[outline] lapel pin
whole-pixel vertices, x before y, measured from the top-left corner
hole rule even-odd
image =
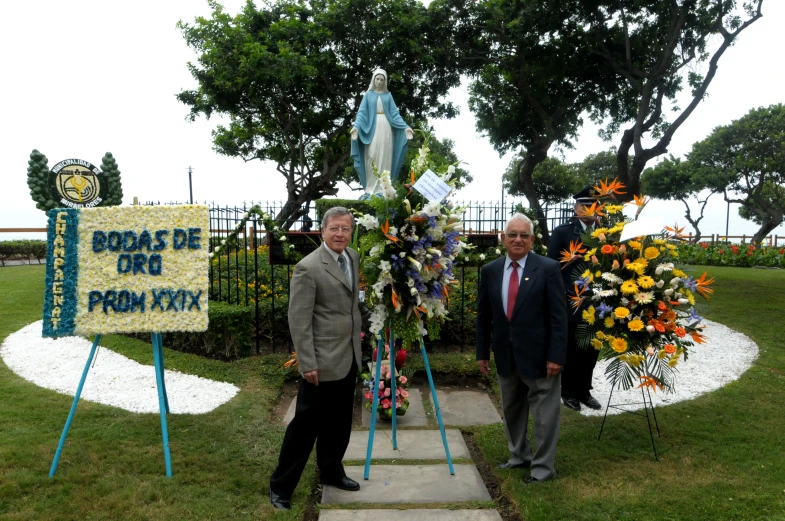
[[[530,279],[527,277],[526,276],[524,280],[527,281]]]

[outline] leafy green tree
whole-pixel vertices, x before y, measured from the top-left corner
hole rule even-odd
[[[714,185],[690,162],[675,158],[671,155],[653,167],[645,170],[641,179],[643,193],[655,198],[667,200],[679,200],[685,205],[685,217],[695,231],[693,242],[700,241],[702,234],[699,228],[699,223],[703,219],[705,208],[709,199],[717,190],[709,187]],[[699,211],[697,217],[693,215],[692,209],[690,205],[692,199],[697,201]]]
[[[543,205],[555,205],[569,198],[586,185],[587,180],[578,176],[577,168],[573,165],[569,165],[554,157],[548,157],[535,167],[532,177],[538,200]],[[513,158],[503,176],[503,187],[510,195],[517,196],[524,195],[517,183],[520,169],[524,166],[525,160],[524,153]]]
[[[581,14],[576,16],[584,20],[591,36],[586,43],[618,77],[618,89],[614,95],[620,102],[607,105],[609,110],[595,110],[592,114],[595,119],[609,118],[603,134],[607,138],[624,129],[617,153],[619,178],[627,187],[627,199],[640,192],[640,177],[648,161],[665,153],[676,131],[686,121],[703,98],[717,71],[719,60],[740,34],[761,17],[762,0],[748,0],[739,7],[737,0],[636,0],[629,2],[614,0],[583,0]],[[685,80],[691,91],[691,98],[685,108],[673,107],[674,119],[666,117],[668,106],[685,86]],[[706,73],[696,72],[707,62]],[[652,139],[654,144],[646,148],[644,141]],[[635,100],[631,111],[630,100]]]
[[[612,101],[610,94],[616,90],[614,74],[588,45],[584,21],[575,15],[580,9],[580,0],[524,0],[513,2],[486,0],[467,2],[460,0],[437,0],[430,5],[449,21],[454,48],[453,63],[471,76],[469,105],[476,118],[477,130],[486,135],[500,155],[510,150],[521,150],[520,156],[508,167],[506,182],[512,192],[525,195],[530,206],[536,213],[545,244],[549,239],[548,224],[539,201],[543,200],[534,180],[535,168],[546,159],[551,146],[571,147],[581,125],[583,114],[594,111],[607,112],[606,104]]]
[[[600,180],[611,180],[618,177],[617,151],[615,147],[612,147],[608,150],[586,156],[583,161],[574,165],[577,176],[584,181],[584,185],[586,184],[597,185]]]
[[[28,163],[27,176],[27,181],[32,199],[36,202],[36,207],[45,212],[51,209],[58,207],[58,203],[52,197],[48,181],[49,173],[48,160],[45,155],[34,149],[31,153]]]
[[[111,153],[107,152],[102,158],[101,169],[108,184],[108,188],[105,200],[101,204],[101,206],[113,206],[122,204],[122,200],[123,194],[119,168],[116,161]]]
[[[726,126],[718,126],[706,139],[694,144],[688,158],[699,173],[714,190],[724,191],[725,201],[741,204],[740,215],[760,225],[752,240],[754,244],[760,245],[764,237],[785,221],[785,105],[779,104],[751,110],[748,114]]]
[[[352,182],[356,175],[347,168],[350,150],[350,129],[373,70],[381,66],[388,71],[390,88],[405,120],[411,123],[429,117],[452,117],[456,109],[438,100],[460,81],[459,70],[436,65],[439,56],[450,49],[450,42],[440,37],[438,25],[431,24],[427,9],[417,0],[285,0],[265,2],[260,10],[251,1],[233,18],[216,2],[209,2],[213,16],[178,25],[188,45],[198,53],[198,62],[188,66],[199,87],[181,92],[176,97],[190,109],[189,119],[216,114],[228,117],[229,123],[213,130],[214,149],[219,153],[248,160],[273,161],[286,181],[287,201],[276,218],[279,223],[291,222],[302,215],[305,203],[337,192],[337,182]]]

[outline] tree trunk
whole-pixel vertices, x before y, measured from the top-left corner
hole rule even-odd
[[[523,192],[531,208],[535,212],[538,227],[542,236],[542,241],[545,246],[548,245],[550,234],[549,234],[547,218],[540,204],[532,178],[535,167],[547,158],[547,150],[549,149],[551,142],[528,148],[524,157],[524,162],[518,172],[518,190]]]
[[[761,226],[754,235],[752,239],[752,244],[754,244],[756,248],[761,248],[763,240],[767,235],[783,222],[783,210],[775,210],[767,214],[767,218],[762,219]]]

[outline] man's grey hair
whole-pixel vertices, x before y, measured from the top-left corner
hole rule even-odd
[[[513,214],[511,218],[507,222],[505,229],[505,234],[508,228],[512,222],[516,220],[521,221],[525,223],[528,223],[529,227],[529,233],[534,233],[534,225],[532,221],[524,213],[517,213]]]
[[[352,216],[351,212],[347,208],[343,207],[332,207],[324,213],[322,220],[321,226],[322,230],[326,230],[328,221],[332,218],[337,218],[346,215]],[[352,228],[354,225],[354,220],[352,217]]]

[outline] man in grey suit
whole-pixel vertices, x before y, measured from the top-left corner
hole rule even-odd
[[[477,316],[476,359],[482,374],[489,375],[490,345],[493,349],[501,393],[505,432],[511,456],[500,468],[532,468],[527,484],[555,478],[555,457],[560,421],[560,373],[566,357],[568,314],[559,262],[530,252],[534,240],[532,223],[524,214],[516,214],[508,221],[502,240],[508,255],[484,266],[481,271]],[[536,450],[532,454],[532,447],[527,435],[528,417],[530,410],[534,420]]]
[[[359,254],[347,246],[352,236],[353,220],[347,208],[335,207],[325,212],[322,222],[323,244],[296,265],[291,279],[288,315],[289,326],[301,375],[294,418],[287,428],[280,452],[278,465],[270,479],[270,501],[276,509],[289,509],[291,497],[303,471],[315,442],[321,482],[346,490],[359,490],[359,484],[346,476],[341,462],[350,439],[353,402],[357,370],[361,363],[360,333],[363,319],[359,299]]]

